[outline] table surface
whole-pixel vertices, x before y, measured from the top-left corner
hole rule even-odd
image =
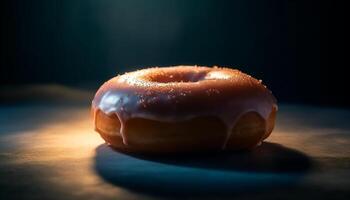
[[[9,93],[0,102],[0,199],[173,199],[230,199],[234,198],[247,199],[304,199],[308,198],[331,199],[349,199],[350,192],[350,111],[344,109],[315,107],[302,105],[280,104],[276,128],[270,137],[258,148],[250,152],[225,153],[198,155],[154,156],[127,154],[115,151],[108,147],[93,129],[89,111],[89,101],[94,93],[56,86],[22,88]]]

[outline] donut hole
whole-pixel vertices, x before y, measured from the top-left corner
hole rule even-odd
[[[191,71],[177,71],[171,70],[169,71],[163,71],[159,73],[156,73],[150,74],[145,78],[149,81],[159,83],[170,83],[189,82],[197,82],[202,80],[205,79],[207,72],[202,72],[204,71],[199,72]]]

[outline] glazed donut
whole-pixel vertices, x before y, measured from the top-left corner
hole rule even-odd
[[[174,67],[151,68],[136,71],[117,76],[104,83],[97,92],[92,103],[92,107],[95,129],[108,144],[117,149],[130,152],[151,153],[167,153],[228,150],[242,150],[254,148],[270,135],[273,129],[277,110],[276,100],[270,91],[258,80],[238,70],[226,68],[190,66],[172,66]]]

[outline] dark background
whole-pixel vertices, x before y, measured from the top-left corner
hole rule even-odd
[[[186,0],[127,0],[123,1],[109,0],[49,0],[26,1],[10,0],[1,2],[1,56],[0,81],[1,85],[13,85],[53,83],[75,86],[84,84],[96,88],[104,81],[119,73],[149,66],[160,66],[186,64],[231,66],[239,69],[260,79],[271,89],[279,101],[332,106],[350,106],[346,70],[348,66],[345,45],[345,28],[348,24],[345,15],[345,4],[341,1],[329,1],[277,0],[273,1],[253,0],[230,1]]]

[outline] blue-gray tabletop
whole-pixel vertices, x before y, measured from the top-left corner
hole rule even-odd
[[[276,127],[271,136],[260,146],[254,150],[247,152],[210,153],[190,155],[186,154],[181,155],[163,156],[130,154],[116,151],[107,146],[93,129],[89,106],[93,93],[86,91],[71,89],[59,86],[24,87],[20,92],[8,95],[1,101],[0,110],[0,199],[154,199],[308,199],[312,198],[325,199],[349,199],[350,192],[350,111],[345,109],[280,103]]]

